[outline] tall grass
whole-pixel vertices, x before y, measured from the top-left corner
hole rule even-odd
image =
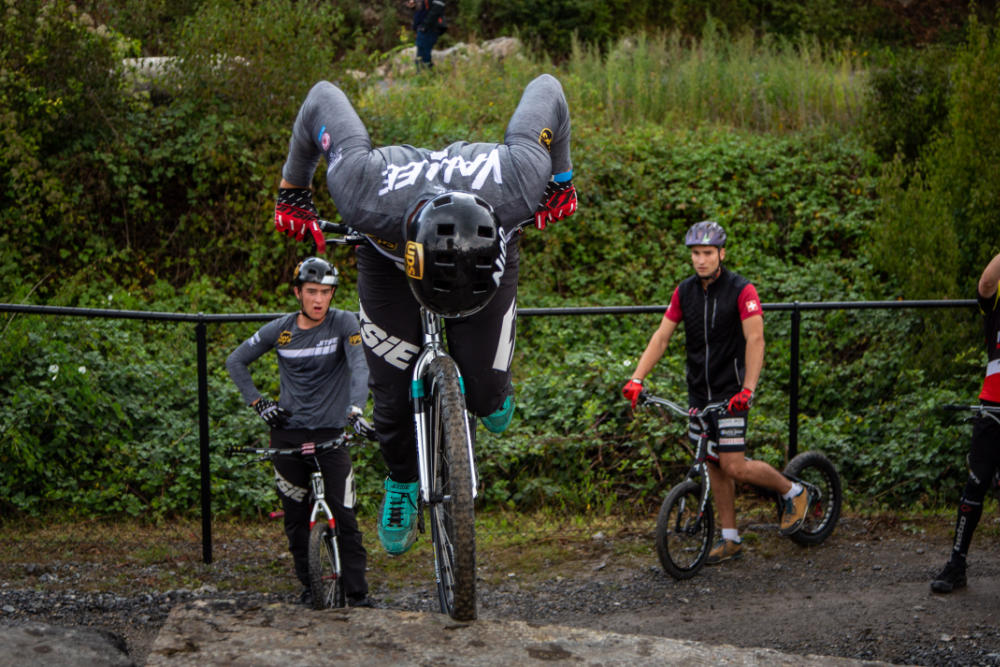
[[[597,114],[593,121],[609,127],[642,121],[691,127],[709,124],[778,134],[822,126],[846,129],[854,126],[861,112],[865,82],[859,56],[852,52],[826,53],[815,40],[804,39],[795,44],[772,38],[759,39],[749,34],[729,40],[709,32],[698,42],[688,43],[676,33],[632,36],[621,40],[603,56],[594,48],[577,45],[566,67],[571,107],[577,117]]]
[[[370,89],[362,105],[388,126],[386,140],[412,138],[415,126],[434,133],[432,127],[462,127],[469,135],[449,138],[497,140],[526,82],[541,71],[549,71],[561,77],[575,123],[608,129],[642,122],[681,127],[726,126],[748,131],[781,134],[819,128],[849,130],[859,122],[866,83],[863,55],[850,51],[827,51],[814,39],[804,38],[795,43],[769,37],[757,38],[749,34],[730,39],[708,30],[699,41],[686,40],[677,33],[639,34],[623,38],[603,52],[596,47],[575,43],[571,57],[559,67],[531,58],[509,58],[500,64],[484,56],[438,67],[437,75],[411,78],[408,85]]]

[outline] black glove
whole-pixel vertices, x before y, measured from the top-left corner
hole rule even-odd
[[[284,427],[292,414],[283,408],[275,401],[262,397],[253,406],[261,418],[273,429],[279,429]]]
[[[363,411],[358,406],[351,406],[348,410],[348,422],[353,428],[355,433],[367,439],[371,440],[375,440],[375,430],[368,421],[363,418]]]

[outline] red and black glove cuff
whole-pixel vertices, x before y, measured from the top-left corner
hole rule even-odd
[[[313,201],[311,189],[305,188],[279,188],[275,212],[275,229],[280,232],[299,241],[304,241],[306,232],[310,233],[320,253],[325,252],[325,240],[318,224],[318,213]]]
[[[538,209],[535,214],[535,225],[540,230],[545,229],[547,223],[563,219],[573,214],[577,208],[577,195],[575,187],[570,180],[560,183],[550,181],[547,186]]]

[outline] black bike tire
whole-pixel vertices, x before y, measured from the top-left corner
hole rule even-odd
[[[343,608],[346,603],[342,574],[337,568],[339,548],[336,532],[325,522],[316,522],[310,532],[308,558],[310,589],[312,596],[312,609]]]
[[[813,519],[814,508],[810,507],[805,521],[801,529],[789,536],[792,541],[804,546],[816,545],[822,543],[834,532],[842,510],[842,486],[839,474],[830,460],[819,451],[807,451],[799,454],[790,461],[784,471],[785,476],[795,479],[808,479],[808,471],[813,468],[826,480],[825,486],[829,488],[830,499],[822,499],[822,513],[818,520]]]
[[[431,410],[432,450],[431,499],[444,495],[451,499],[447,502],[431,502],[429,508],[441,611],[460,621],[474,620],[476,616],[475,520],[468,438],[465,417],[466,406],[460,386],[457,368],[453,360],[447,357],[438,357],[430,363],[428,369],[431,385],[428,397]],[[435,444],[436,434],[440,434],[443,442]]]
[[[671,527],[674,522],[673,512],[682,501],[686,512],[692,510],[696,515],[702,492],[702,485],[698,482],[688,479],[672,488],[662,503],[658,516],[655,534],[656,551],[663,569],[675,579],[682,580],[691,578],[697,574],[704,565],[714,537],[714,520],[711,499],[706,502],[705,511],[700,520],[700,528],[698,534],[700,541],[693,559],[682,559],[677,545],[673,545],[670,537],[673,532]]]

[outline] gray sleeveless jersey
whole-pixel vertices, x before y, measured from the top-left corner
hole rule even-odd
[[[373,148],[367,130],[343,92],[330,82],[320,82],[311,89],[295,120],[288,157],[283,169],[284,179],[297,186],[309,186],[321,156],[327,158],[327,186],[345,224],[371,236],[379,248],[398,258],[402,255],[404,215],[416,201],[453,189],[477,194],[493,206],[505,231],[532,217],[550,180],[557,174],[562,181],[571,177],[569,110],[559,81],[549,75],[540,75],[527,86],[507,128],[503,143],[479,143],[457,142],[437,151],[403,145]]]
[[[252,380],[248,365],[272,348],[277,351],[280,379],[280,405],[293,414],[286,428],[341,428],[345,426],[347,409],[353,405],[364,408],[367,401],[368,368],[363,353],[358,319],[353,313],[331,308],[322,323],[310,329],[300,329],[296,323],[298,313],[289,313],[267,323],[228,356],[226,363],[230,375],[248,404],[261,396]]]

